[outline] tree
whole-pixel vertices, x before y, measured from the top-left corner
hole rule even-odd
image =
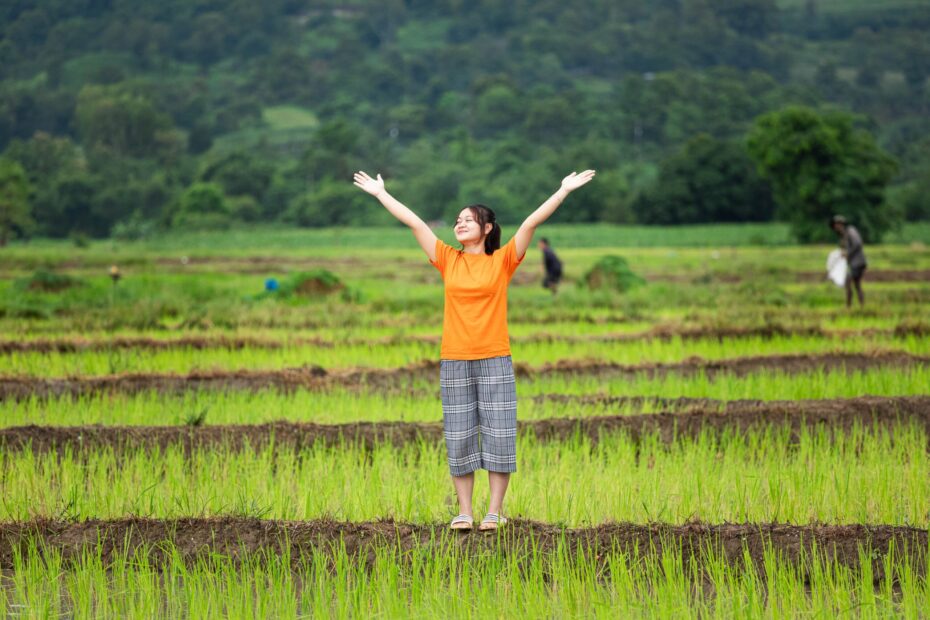
[[[231,43],[234,39],[231,29],[224,14],[216,12],[208,12],[198,16],[194,21],[190,36],[186,42],[185,47],[193,59],[203,66],[208,66],[219,60],[226,54]]]
[[[64,172],[73,172],[86,169],[86,163],[77,146],[68,138],[58,138],[44,132],[38,132],[27,140],[13,140],[10,144],[5,153],[7,157],[21,164],[34,185],[47,184],[56,176]]]
[[[220,186],[214,183],[194,183],[181,195],[177,210],[172,219],[172,224],[174,228],[219,229],[228,227],[232,216],[232,209]]]
[[[897,200],[904,217],[908,221],[923,221],[930,220],[930,172],[929,170],[912,182],[900,187],[897,193]]]
[[[84,173],[75,173],[60,176],[56,181],[52,191],[49,196],[49,204],[43,209],[46,219],[42,222],[45,234],[55,237],[63,237],[74,233],[99,237],[105,236],[109,231],[111,223],[99,217],[95,211],[95,206],[100,189],[99,180]]]
[[[19,164],[8,159],[0,159],[0,247],[5,246],[10,236],[16,231],[23,232],[28,231],[34,224],[31,216],[30,193],[30,186],[25,172]]]
[[[584,118],[583,114],[578,113],[577,106],[573,106],[563,97],[553,97],[532,101],[529,105],[524,123],[525,130],[530,139],[540,142],[544,141],[561,140],[571,136],[577,129],[580,118]]]
[[[139,157],[150,156],[160,150],[160,134],[172,127],[170,118],[156,109],[151,101],[141,96],[122,91],[115,87],[86,86],[80,93],[75,114],[78,129],[86,145],[90,147],[101,147],[117,154]]]
[[[383,209],[375,209],[366,195],[358,190],[350,183],[327,179],[315,185],[310,193],[300,196],[293,201],[284,215],[285,220],[303,227],[315,227],[382,224],[387,223],[391,216]]]
[[[225,194],[229,196],[239,196],[246,195],[250,196],[256,201],[261,202],[272,180],[274,169],[273,165],[259,157],[243,151],[237,151],[225,155],[207,164],[200,175],[202,181],[218,183],[223,189]]]
[[[478,96],[475,105],[474,120],[476,133],[482,136],[489,136],[508,129],[519,123],[524,114],[524,105],[513,89],[506,85],[499,84],[490,87]]]
[[[896,161],[877,146],[870,133],[854,128],[854,116],[841,112],[821,113],[806,107],[792,107],[764,115],[756,120],[748,138],[748,148],[762,175],[771,181],[782,217],[790,222],[794,235],[802,242],[828,241],[834,238],[826,223],[833,214],[842,213],[860,230],[865,238],[876,241],[897,222],[898,215],[884,204],[884,189],[898,168]]]
[[[713,5],[717,14],[724,18],[728,25],[739,33],[752,37],[765,38],[776,24],[778,9],[775,0],[717,0]]]
[[[22,166],[32,190],[30,195],[32,217],[36,223],[36,232],[43,235],[65,236],[70,230],[64,216],[65,201],[58,193],[60,180],[65,177],[74,178],[87,175],[87,162],[76,145],[66,138],[56,138],[40,131],[28,140],[13,140],[5,152],[4,156]]]
[[[327,178],[345,180],[350,179],[353,172],[358,166],[357,154],[360,135],[358,127],[342,118],[336,118],[321,125],[312,139],[308,148],[301,158],[300,167],[308,182],[315,182]]]
[[[640,197],[635,206],[640,221],[652,224],[682,224],[708,222],[766,221],[773,217],[774,203],[770,187],[757,173],[753,162],[742,145],[734,142],[717,140],[705,134],[700,134],[692,139],[679,151],[662,163],[658,178]]]

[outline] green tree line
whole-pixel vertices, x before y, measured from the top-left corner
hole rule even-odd
[[[352,170],[381,171],[397,195],[429,220],[444,220],[462,205],[479,201],[492,206],[505,222],[515,221],[546,196],[568,168],[598,168],[598,183],[557,214],[558,221],[674,224],[695,222],[789,220],[802,240],[819,237],[808,224],[832,209],[857,215],[866,234],[879,235],[900,219],[929,218],[930,150],[927,79],[930,68],[930,8],[903,4],[849,12],[825,11],[815,2],[781,8],[772,0],[630,0],[575,3],[479,0],[357,2],[350,4],[272,0],[267,3],[87,0],[36,4],[13,0],[0,8],[0,182],[4,188],[0,234],[8,236],[140,236],[157,229],[279,222],[303,226],[384,224],[389,220],[350,186]],[[805,154],[764,133],[791,129],[830,152],[810,178],[837,191],[806,192],[796,188]]]

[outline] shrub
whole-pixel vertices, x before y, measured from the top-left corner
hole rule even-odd
[[[644,279],[631,271],[626,260],[619,256],[612,255],[601,258],[582,278],[582,282],[591,290],[612,290],[623,292],[646,283]]]
[[[76,286],[84,284],[80,279],[64,274],[60,274],[42,269],[37,270],[29,277],[16,280],[14,285],[19,289],[25,291],[58,292]]]
[[[289,277],[281,286],[282,291],[289,295],[307,296],[312,297],[329,294],[344,288],[344,285],[336,275],[326,269],[318,269],[307,272],[298,272]]]

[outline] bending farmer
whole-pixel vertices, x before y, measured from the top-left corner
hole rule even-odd
[[[443,243],[418,216],[388,193],[380,174],[374,179],[361,170],[354,175],[354,184],[377,198],[388,211],[411,229],[420,246],[444,279],[445,299],[440,367],[440,384],[448,462],[459,505],[459,515],[452,520],[452,529],[470,529],[473,524],[472,500],[475,470],[483,468],[489,471],[490,506],[478,529],[495,529],[506,522],[501,510],[511,474],[516,470],[516,390],[507,325],[507,288],[512,276],[523,259],[537,227],[550,217],[570,192],[588,183],[596,175],[592,169],[578,174],[574,172],[563,179],[559,190],[527,217],[514,236],[503,248],[500,244],[501,231],[493,211],[484,205],[471,205],[461,211],[455,221],[454,233],[461,250]]]

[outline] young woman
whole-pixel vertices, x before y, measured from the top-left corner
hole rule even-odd
[[[482,530],[495,529],[507,521],[502,515],[502,507],[511,472],[516,471],[516,392],[507,325],[507,287],[513,274],[523,259],[537,227],[547,220],[570,193],[594,179],[595,171],[587,170],[579,174],[574,172],[563,179],[559,190],[527,217],[513,238],[501,249],[500,243],[501,229],[492,210],[483,205],[471,205],[460,212],[455,222],[454,233],[462,248],[457,250],[441,241],[419,217],[387,192],[380,174],[374,179],[361,170],[354,175],[354,184],[377,198],[392,215],[409,227],[430,261],[440,272],[444,282],[445,300],[440,368],[440,382],[448,462],[459,505],[459,514],[450,522],[453,529],[473,528],[472,500],[475,469],[483,468],[489,471],[490,509],[478,528]]]

